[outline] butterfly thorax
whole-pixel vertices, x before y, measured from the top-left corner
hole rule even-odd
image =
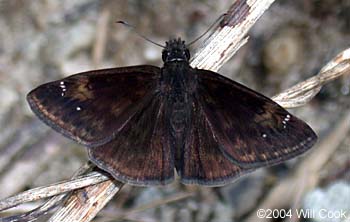
[[[190,119],[190,115],[191,105],[193,99],[192,94],[194,84],[193,79],[189,78],[191,74],[190,73],[191,68],[187,65],[176,62],[172,63],[166,63],[162,69],[162,83],[163,94],[166,99],[167,103],[167,108],[169,112],[170,123],[173,131],[177,133],[181,133],[187,125],[188,119]]]
[[[192,75],[191,68],[189,65],[189,61],[190,55],[184,41],[180,39],[174,39],[166,42],[166,46],[163,51],[163,56],[164,65],[161,72],[162,77],[161,80],[161,88],[167,102],[167,108],[169,111],[169,118],[173,134],[183,134],[191,117],[192,92],[194,91],[196,84],[196,79]]]
[[[171,138],[172,138],[172,143],[175,149],[175,159],[181,159],[180,155],[184,145],[185,137],[190,126],[192,117],[192,113],[193,93],[196,89],[197,81],[189,64],[189,52],[184,42],[179,39],[166,42],[166,46],[163,52],[163,57],[164,65],[161,72],[162,78],[161,82],[163,95],[166,99],[166,107],[169,121]]]

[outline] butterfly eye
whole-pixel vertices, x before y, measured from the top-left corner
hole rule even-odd
[[[170,55],[170,51],[163,51],[162,56],[162,60],[165,62]]]
[[[187,48],[185,51],[184,49],[184,54],[189,61],[190,58],[190,52]]]

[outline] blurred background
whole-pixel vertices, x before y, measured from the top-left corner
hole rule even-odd
[[[36,1],[14,0],[0,0],[0,199],[28,189],[68,179],[87,159],[86,149],[56,133],[38,120],[29,109],[25,99],[28,92],[38,85],[76,73],[93,69],[143,64],[162,65],[160,48],[144,40],[124,26],[114,22],[122,19],[135,26],[139,32],[162,44],[171,36],[180,36],[189,42],[202,33],[222,14],[226,11],[234,1],[180,0],[152,0],[148,1],[132,0],[99,1],[95,0],[42,0]],[[124,215],[124,221],[182,221],[209,222],[240,221],[256,214],[256,209],[282,181],[291,180],[290,186],[297,187],[304,191],[280,204],[284,194],[280,193],[280,198],[273,200],[277,208],[289,209],[293,207],[309,209],[348,209],[347,214],[350,219],[350,134],[348,124],[337,130],[350,110],[350,76],[346,75],[326,85],[308,105],[290,111],[311,125],[319,136],[319,143],[307,154],[277,166],[261,169],[221,188],[206,188],[195,186],[183,186],[177,181],[165,187],[140,188],[127,186],[102,210],[97,221],[107,218],[117,218],[120,213],[145,206],[153,206],[146,210]],[[350,45],[350,0],[281,0],[275,2],[249,32],[249,42],[218,72],[270,97],[293,85],[314,75],[331,59]],[[317,163],[318,159],[307,159],[311,152],[322,154],[323,150],[318,151],[320,145],[328,146],[336,151],[322,155],[326,158],[316,170],[305,169],[304,181],[293,174],[298,166],[309,167],[308,163]],[[32,203],[15,208],[17,214],[39,205]],[[313,218],[308,221],[332,221],[327,219]],[[311,186],[307,178],[316,178]],[[333,221],[345,221],[345,217],[338,220]]]

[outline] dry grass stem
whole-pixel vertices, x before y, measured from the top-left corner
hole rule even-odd
[[[235,1],[227,13],[227,21],[230,25],[222,27],[218,26],[211,35],[196,52],[191,62],[193,67],[215,71],[219,70],[225,62],[229,60],[238,50],[241,47],[248,41],[247,33],[255,23],[274,1],[275,0],[252,0],[248,1]]]
[[[20,215],[12,216],[5,218],[0,218],[0,222],[6,222],[27,221],[32,221],[36,219],[40,216],[46,214],[51,210],[58,206],[66,197],[68,193],[63,193],[58,195],[51,198],[43,204],[40,206],[30,211]],[[80,167],[73,176],[73,179],[86,173],[94,168],[94,166],[93,166],[88,162]],[[42,188],[46,190],[46,187]],[[30,195],[28,198],[32,198]],[[22,194],[18,194],[18,196],[20,195]]]
[[[312,99],[320,90],[323,85],[343,75],[350,73],[350,48],[341,52],[337,56],[324,66],[318,74],[296,85],[271,98],[285,108],[291,108],[298,107],[304,105]]]
[[[105,53],[107,38],[108,27],[110,20],[110,10],[107,8],[103,8],[101,15],[98,19],[97,23],[96,32],[96,38],[94,46],[93,45],[92,58],[93,64],[95,68],[99,68],[101,64],[101,62]]]
[[[84,175],[78,177],[78,178],[61,182],[47,186],[35,188],[21,193],[15,196],[8,198],[4,200],[0,201],[0,210],[4,210],[12,207],[22,203],[33,201],[53,196],[73,190],[74,190],[94,184],[100,183],[109,179],[108,177],[98,172],[91,172],[91,173]]]
[[[69,197],[61,208],[50,218],[49,222],[58,221],[62,222],[66,222],[79,221],[79,222],[86,221],[91,221],[97,214],[114,196],[122,188],[123,184],[114,180],[110,179],[110,180],[104,182],[80,189],[76,191]]]

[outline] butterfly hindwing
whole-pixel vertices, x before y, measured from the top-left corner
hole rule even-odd
[[[29,93],[27,99],[33,111],[46,123],[64,135],[81,143],[87,146],[95,146],[103,144],[113,139],[115,135],[144,104],[148,100],[154,96],[160,76],[160,68],[152,66],[136,66],[132,67],[127,67],[90,71],[74,75],[61,80],[48,83],[40,86]]]
[[[117,135],[117,138],[101,146],[89,148],[89,157],[98,167],[108,172],[115,178],[123,182],[135,185],[162,185],[172,182],[174,175],[174,169],[173,150],[171,149],[169,137],[169,129],[167,124],[166,109],[161,95],[157,95],[136,113]]]
[[[205,115],[213,129],[215,136],[220,144],[219,148],[225,155],[229,159],[234,163],[245,168],[253,168],[276,164],[296,156],[311,148],[316,141],[317,137],[311,128],[305,123],[292,115],[272,100],[244,86],[213,72],[205,70],[197,70],[198,76],[198,90],[199,100],[204,111]]]
[[[214,132],[202,108],[199,104],[199,100],[195,99],[192,112],[195,116],[192,120],[185,144],[183,154],[181,168],[177,169],[181,178],[181,182],[185,184],[198,184],[208,186],[218,186],[226,184],[244,173],[247,173],[251,169],[244,169],[233,163],[227,158],[224,155],[220,149],[220,144],[216,140]]]

